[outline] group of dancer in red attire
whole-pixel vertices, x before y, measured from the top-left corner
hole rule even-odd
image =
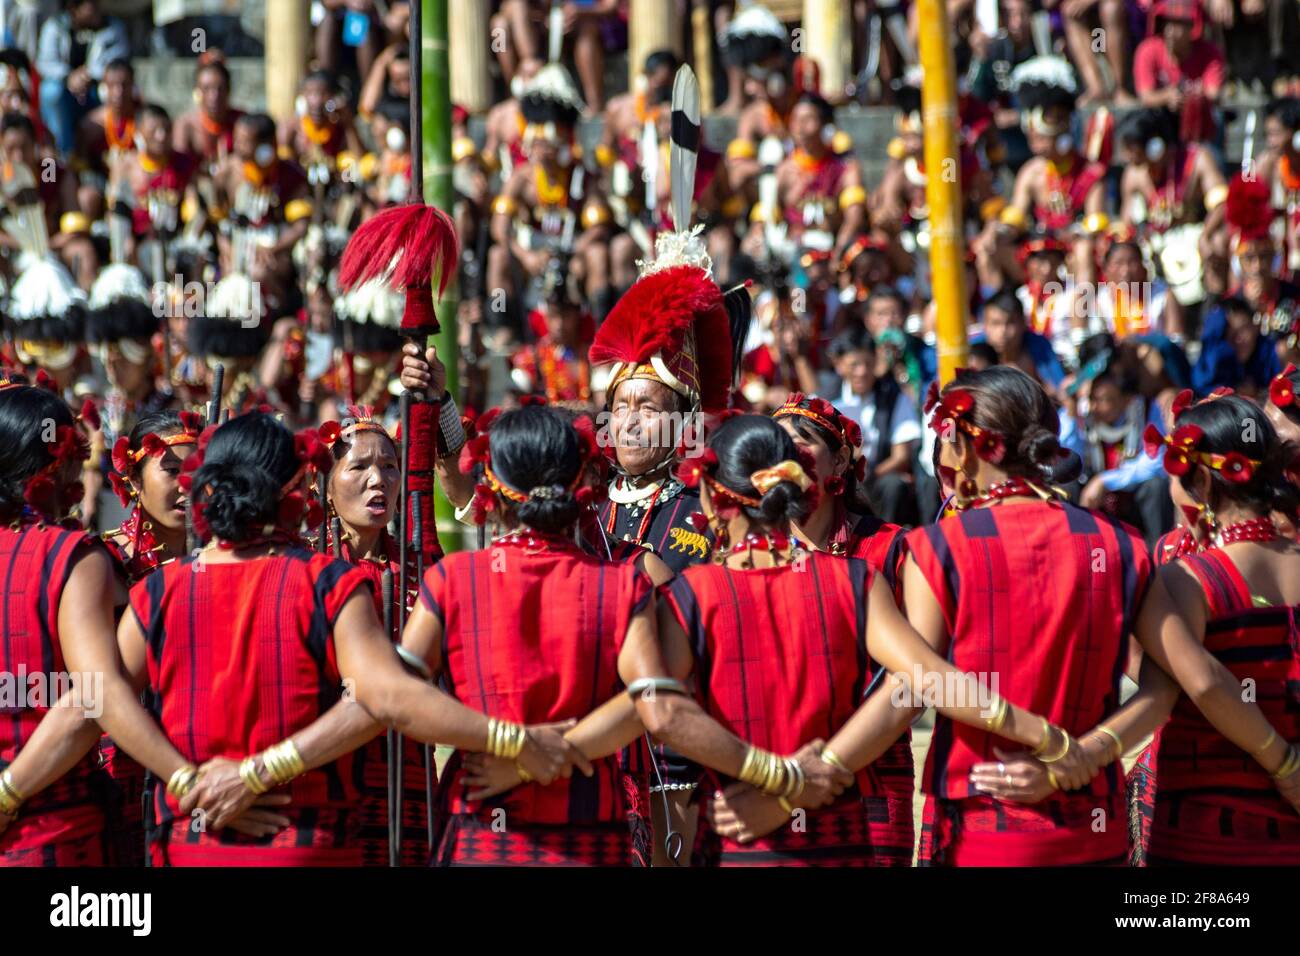
[[[689,235],[649,266],[600,327],[590,357],[609,368],[608,425],[536,402],[483,416],[464,434],[436,418],[442,488],[467,520],[491,526],[489,547],[442,556],[403,596],[406,614],[387,615],[383,597],[401,559],[389,526],[399,505],[400,447],[366,409],[296,436],[267,412],[242,413],[217,427],[167,412],[144,420],[113,450],[117,491],[135,507],[127,524],[101,544],[66,516],[79,496],[88,425],[40,382],[0,380],[0,669],[9,674],[73,674],[65,699],[10,701],[0,725],[0,863],[23,865],[377,865],[390,859],[446,865],[912,865],[916,840],[911,726],[929,704],[938,711],[920,782],[919,863],[934,865],[1295,862],[1300,853],[1300,564],[1294,369],[1278,379],[1268,410],[1232,394],[1177,402],[1169,433],[1148,432],[1149,453],[1162,456],[1185,530],[1150,556],[1134,529],[1064,498],[1079,463],[1060,448],[1058,409],[1036,381],[1011,366],[961,372],[926,403],[948,505],[939,520],[909,532],[871,517],[861,500],[861,430],[824,399],[795,394],[770,417],[728,412],[749,292],[719,289]],[[438,356],[408,346],[402,382],[413,391],[442,392]],[[433,786],[427,745],[455,748]],[[388,783],[400,754],[402,811],[395,824]],[[683,419],[706,424],[683,435],[663,425]],[[1133,771],[1122,765],[1155,734]],[[187,521],[203,548],[187,552]]]

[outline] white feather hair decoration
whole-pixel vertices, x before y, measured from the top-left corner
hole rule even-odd
[[[1077,94],[1078,85],[1073,67],[1065,58],[1052,55],[1032,57],[1014,69],[1010,77],[1010,86],[1013,92],[1019,91],[1022,87],[1032,84],[1059,88],[1071,94]]]
[[[788,38],[788,32],[779,19],[766,7],[757,3],[747,3],[738,10],[718,38],[724,46],[730,39],[754,36],[769,36],[785,42]]]
[[[560,63],[549,63],[544,66],[522,87],[521,98],[537,98],[552,101],[569,107],[580,112],[585,109],[585,104],[570,73]]]
[[[62,263],[49,255],[29,262],[16,279],[10,291],[8,309],[11,319],[20,322],[43,317],[62,317],[75,305],[85,305],[86,295],[77,285],[71,273]]]
[[[91,309],[101,309],[120,299],[132,299],[147,303],[151,301],[150,288],[139,269],[127,263],[112,263],[103,267],[93,283],[89,294],[88,305]]]

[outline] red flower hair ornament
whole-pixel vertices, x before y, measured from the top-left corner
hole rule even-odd
[[[1270,381],[1269,396],[1273,404],[1280,409],[1291,407],[1296,407],[1300,410],[1300,403],[1297,402],[1295,388],[1291,378],[1298,370],[1294,364],[1288,364],[1285,370]]]
[[[491,466],[490,431],[503,409],[497,407],[484,412],[466,433],[472,435],[461,450],[459,464],[462,473],[470,474],[476,466],[482,466],[482,476],[476,484],[470,504],[472,520],[479,525],[486,524],[489,514],[500,511],[500,498],[505,498],[518,504],[531,500],[547,500],[571,493],[583,507],[597,505],[602,497],[603,481],[599,488],[584,480],[590,467],[596,467],[598,474],[603,475],[603,451],[599,446],[593,421],[585,416],[574,419],[572,424],[578,439],[581,464],[569,486],[541,486],[524,491],[511,487],[494,473]],[[541,396],[526,396],[520,400],[521,407],[548,404]]]
[[[924,411],[928,414],[933,410],[929,426],[942,437],[951,427],[971,437],[977,456],[997,466],[1005,459],[1006,443],[1001,433],[978,426],[970,419],[976,405],[973,395],[965,389],[954,387],[941,394],[937,382],[932,382],[925,402]]]
[[[294,435],[294,450],[299,466],[292,477],[282,485],[275,526],[267,530],[267,535],[279,534],[297,538],[300,526],[305,525],[309,530],[318,526],[324,521],[324,511],[319,501],[314,496],[310,501],[299,486],[305,476],[317,477],[328,472],[334,461],[329,446],[324,442],[317,429],[304,429]],[[193,493],[193,475],[203,466],[207,445],[218,426],[210,425],[198,435],[196,451],[184,460],[178,483],[187,494]],[[193,527],[199,538],[205,541],[211,539],[211,530],[203,515],[206,505],[206,500],[192,500]]]
[[[1234,451],[1222,454],[1199,451],[1198,446],[1204,436],[1203,429],[1193,424],[1185,424],[1174,429],[1171,435],[1163,435],[1154,424],[1149,424],[1143,434],[1143,440],[1146,453],[1153,458],[1159,457],[1162,447],[1164,451],[1163,465],[1167,473],[1176,476],[1186,475],[1194,465],[1200,464],[1219,472],[1226,480],[1235,483],[1249,482],[1260,463]]]

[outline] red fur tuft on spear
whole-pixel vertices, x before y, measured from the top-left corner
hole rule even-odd
[[[437,282],[437,297],[441,298],[458,265],[459,244],[454,225],[449,216],[438,208],[421,203],[412,203],[381,211],[360,226],[349,241],[340,262],[338,283],[346,291],[372,279],[382,279],[407,295],[400,329],[410,334],[433,334],[440,329],[434,312],[433,284]]]

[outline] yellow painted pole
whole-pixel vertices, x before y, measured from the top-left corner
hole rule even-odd
[[[966,336],[968,299],[965,284],[957,95],[950,25],[944,0],[918,0],[924,137],[924,160],[927,174],[926,195],[930,218],[930,256],[932,292],[936,316],[940,384],[947,383],[967,360]]]

